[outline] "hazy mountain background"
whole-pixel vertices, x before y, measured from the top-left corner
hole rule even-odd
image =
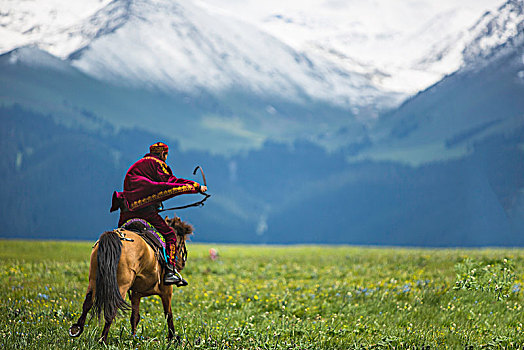
[[[112,191],[121,188],[126,169],[146,152],[149,145],[160,140],[171,144],[169,163],[177,176],[199,180],[190,173],[197,163],[204,168],[212,196],[204,208],[194,208],[176,213],[196,226],[195,241],[270,243],[331,243],[439,246],[524,246],[524,5],[522,1],[466,1],[462,2],[398,1],[394,7],[385,0],[364,4],[354,1],[259,2],[249,1],[165,1],[161,0],[44,2],[2,0],[0,9],[0,72],[1,168],[5,178],[0,187],[2,223],[0,237],[92,239],[116,225],[118,214],[108,212]],[[174,198],[164,204],[172,206],[200,199],[197,195]]]

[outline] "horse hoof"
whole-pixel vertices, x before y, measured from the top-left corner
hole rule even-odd
[[[83,326],[82,326],[78,324],[73,324],[69,329],[69,333],[70,337],[77,337],[81,335],[83,331]]]

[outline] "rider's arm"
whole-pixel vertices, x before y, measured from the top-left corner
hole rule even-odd
[[[156,179],[160,183],[166,183],[170,185],[179,186],[183,186],[190,185],[193,190],[188,191],[184,191],[184,193],[191,193],[200,192],[201,188],[200,184],[194,181],[175,177],[172,172],[170,167],[165,164],[166,163],[155,162],[155,165]]]

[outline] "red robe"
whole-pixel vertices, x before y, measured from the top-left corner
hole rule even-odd
[[[119,205],[118,200],[123,200],[127,209],[132,212],[154,205],[158,205],[163,201],[178,195],[188,193],[198,193],[200,188],[199,184],[193,181],[175,177],[170,168],[166,163],[153,154],[149,153],[132,165],[129,169],[124,180],[124,192],[114,192],[111,211],[118,209]]]

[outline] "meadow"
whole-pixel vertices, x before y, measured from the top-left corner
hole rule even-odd
[[[93,242],[64,242],[0,240],[0,349],[328,349],[523,349],[524,339],[522,310],[524,281],[524,249],[420,249],[331,246],[263,246],[188,244],[189,259],[183,274],[190,283],[187,287],[174,290],[173,305],[176,330],[182,343],[169,342],[160,300],[157,296],[142,299],[141,318],[135,338],[130,335],[129,313],[114,322],[106,346],[97,343],[102,329],[96,318],[88,319],[84,333],[79,338],[71,339],[67,333],[68,328],[79,316],[87,284],[89,256]],[[213,261],[208,257],[211,246],[218,250],[219,258]]]

